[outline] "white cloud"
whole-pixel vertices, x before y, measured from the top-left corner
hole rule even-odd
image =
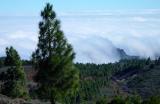
[[[13,39],[23,39],[26,40],[24,39],[35,41],[33,42],[37,42],[37,34],[33,32],[24,31],[20,30],[16,31],[12,33],[9,33],[10,35],[9,34],[8,38]]]
[[[38,35],[35,33],[25,31],[19,30],[18,31],[12,32],[3,33],[3,35],[0,35],[0,44],[1,48],[0,51],[0,55],[5,55],[5,48],[11,46],[12,46],[17,49],[21,56],[26,59],[27,58],[29,58],[33,50],[35,50],[37,42]]]
[[[142,57],[150,57],[155,58],[160,52],[160,43],[159,45],[160,37],[160,31],[159,29],[160,23],[159,19],[160,15],[160,10],[141,10],[143,11],[135,10],[133,10],[129,11],[116,11],[112,12],[112,15],[102,15],[106,13],[104,12],[106,11],[98,13],[94,12],[87,13],[89,14],[94,13],[90,16],[85,14],[85,16],[81,14],[80,18],[75,18],[72,13],[72,17],[69,18],[61,17],[63,29],[67,35],[68,39],[71,40],[73,36],[78,37],[76,36],[88,38],[86,37],[91,37],[96,39],[95,41],[101,42],[101,39],[100,39],[96,37],[106,38],[108,39],[117,47],[123,48],[129,54],[134,55],[138,55]],[[103,47],[96,46],[95,45],[95,50],[99,50]],[[96,53],[94,54],[100,57],[103,54],[101,53]],[[93,49],[90,49],[86,52],[91,53]],[[71,43],[74,45],[75,41]],[[109,43],[105,43],[104,46],[108,44]],[[81,42],[80,42],[76,44],[81,44]],[[108,59],[104,58],[102,58],[106,60]],[[109,58],[108,56],[109,60],[112,60]],[[107,48],[106,51],[108,51]],[[95,43],[97,42],[92,42]]]
[[[75,44],[73,44],[75,50],[77,54],[76,57],[77,55],[76,61],[81,62],[99,63],[103,63],[114,62],[118,60],[119,58],[118,53],[117,55],[117,51],[114,45],[107,39],[101,37],[97,37],[96,35],[94,36],[89,36],[85,38],[77,37],[77,39],[72,40],[70,37],[70,42]]]
[[[0,46],[2,46],[8,44],[8,42],[3,39],[0,39]]]
[[[133,20],[136,22],[143,22],[148,21],[143,17],[133,17]]]
[[[73,45],[76,52],[76,61],[83,62],[93,62],[98,63],[109,62],[113,62],[119,59],[119,57],[115,51],[115,47],[121,48],[125,50],[128,54],[133,55],[139,55],[142,57],[150,57],[154,58],[155,56],[160,55],[160,19],[159,21],[160,15],[160,10],[154,9],[156,10],[120,10],[110,11],[112,10],[104,11],[93,11],[77,12],[61,13],[57,16],[61,19],[61,25],[68,40]],[[0,19],[0,21],[2,24],[0,27],[1,28],[0,35],[0,42],[1,40],[0,46],[4,46],[13,45],[18,49],[22,56],[25,58],[29,57],[31,52],[35,49],[37,41],[38,25],[39,17],[33,19],[29,18],[20,18],[16,20],[12,18],[6,19]],[[2,55],[2,48],[0,51]]]

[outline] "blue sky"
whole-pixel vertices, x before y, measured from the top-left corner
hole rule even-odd
[[[154,58],[160,55],[160,0],[2,0],[0,4],[0,56],[5,55],[5,48],[11,45],[17,49],[23,59],[28,59],[31,57],[31,53],[35,50],[37,42],[38,34],[38,23],[41,19],[39,15],[45,5],[47,1],[54,5],[54,9],[58,15],[58,17],[61,21],[61,27],[65,34],[68,40],[68,42],[72,44],[74,49],[76,53],[76,57],[75,61],[82,62],[104,63],[117,61],[119,58],[116,48],[120,48],[125,50],[127,54],[131,55],[135,55],[146,58],[149,57]]]
[[[14,15],[37,15],[42,8],[46,4],[44,3],[49,2],[55,5],[54,6],[54,7],[57,12],[75,11],[93,10],[105,10],[122,9],[159,9],[160,7],[160,0],[24,0],[1,0],[0,7],[0,12],[2,16],[2,14],[11,15],[9,14]]]

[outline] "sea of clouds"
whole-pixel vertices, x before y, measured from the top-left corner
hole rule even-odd
[[[117,52],[116,48],[124,49],[127,54],[147,58],[145,57],[150,57],[153,59],[160,55],[160,10],[156,9],[149,9],[145,10],[113,10],[103,11],[105,10],[97,11],[91,11],[73,12],[57,13],[58,17],[61,21],[62,30],[63,30],[68,40],[73,46],[76,53],[76,57],[75,61],[84,63],[88,62],[93,63],[105,63],[118,61],[120,58]],[[0,16],[0,55],[5,55],[5,47],[12,45],[17,49],[20,54],[22,58],[29,59],[31,54],[35,49],[37,43],[38,31],[38,22],[40,21],[40,17],[36,16]]]

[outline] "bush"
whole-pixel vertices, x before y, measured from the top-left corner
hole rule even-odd
[[[100,98],[100,99],[96,101],[96,104],[106,104],[107,103],[107,99],[104,97]]]
[[[109,104],[125,104],[125,100],[120,96],[116,96]]]
[[[141,104],[160,104],[160,96],[154,96],[152,97],[148,100],[145,101]]]

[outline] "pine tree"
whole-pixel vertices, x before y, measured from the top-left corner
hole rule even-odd
[[[6,56],[7,54],[6,59],[7,61],[5,62],[10,62],[6,64],[10,66],[9,67],[6,72],[1,73],[0,78],[2,79],[0,79],[4,84],[2,86],[2,94],[6,95],[10,97],[17,98],[28,98],[28,93],[26,87],[26,78],[24,70],[22,66],[22,64],[20,58],[20,57],[17,52],[13,47],[9,47],[11,48],[6,48]]]
[[[57,20],[55,12],[52,9],[52,5],[48,3],[44,9],[41,13],[42,20],[39,24],[39,28],[40,30],[39,35],[39,39],[37,47],[38,47],[33,55],[33,60],[34,60],[37,71],[37,73],[35,77],[35,80],[38,84],[38,94],[41,98],[50,100],[52,104],[55,104],[56,101],[61,101],[68,95],[70,95],[76,92],[78,88],[79,82],[79,73],[75,66],[74,65],[73,61],[75,57],[75,54],[72,47],[67,41],[61,29],[60,31],[60,22],[61,21]]]
[[[20,60],[20,58],[16,50],[11,46],[9,49],[7,46],[6,51],[6,55],[7,57],[5,59],[5,64],[4,62],[5,66],[12,66],[16,64],[16,62]]]

